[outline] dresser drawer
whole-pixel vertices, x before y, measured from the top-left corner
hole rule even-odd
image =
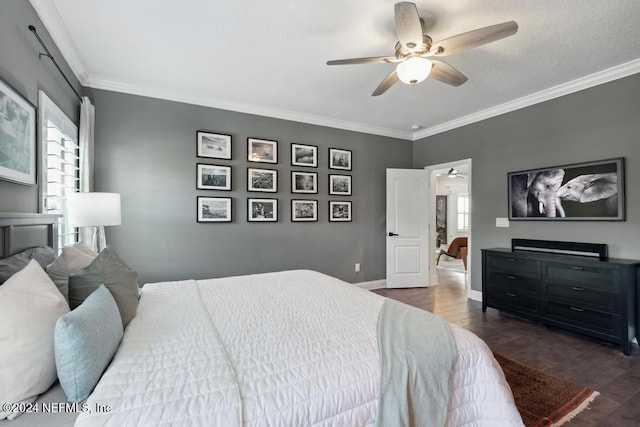
[[[544,308],[545,310],[544,316],[556,320],[595,331],[611,335],[619,335],[621,331],[620,328],[620,316],[610,313],[583,307],[577,304],[568,304],[551,301],[547,301]]]
[[[543,286],[543,292],[545,299],[556,300],[561,300],[573,303],[580,306],[584,305],[595,308],[606,312],[620,314],[620,299],[619,294],[614,293],[587,286],[580,286],[566,283],[562,284],[556,283],[545,283]]]
[[[488,276],[488,286],[490,287],[495,285],[515,289],[531,291],[535,297],[537,293],[538,280],[532,278],[520,275],[519,273],[509,273],[498,271],[491,271]]]
[[[487,291],[491,305],[497,308],[511,308],[519,311],[526,310],[535,313],[537,310],[537,300],[535,292],[523,290],[515,290],[510,287],[505,287],[493,284],[494,285],[489,286]]]
[[[544,263],[542,268],[544,280],[560,283],[566,283],[577,284],[577,286],[586,286],[590,288],[617,293],[620,293],[619,280],[619,273],[617,270],[602,268],[595,266],[588,266],[572,264],[558,263]]]
[[[493,271],[499,271],[521,277],[528,277],[534,279],[540,279],[540,263],[535,260],[506,255],[501,255],[492,254],[488,259],[489,269]]]

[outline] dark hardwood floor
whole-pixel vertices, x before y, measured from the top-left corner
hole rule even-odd
[[[629,426],[640,425],[640,348],[633,344],[631,356],[624,356],[617,346],[557,328],[546,328],[541,324],[518,318],[488,307],[486,314],[482,312],[480,302],[468,300],[466,296],[466,274],[438,269],[439,285],[426,288],[396,289],[381,289],[374,292],[435,313],[473,332],[483,339],[493,351],[527,365],[591,388],[600,392],[600,396],[584,411],[565,426]]]

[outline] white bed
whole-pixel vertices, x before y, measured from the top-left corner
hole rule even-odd
[[[120,426],[159,425],[250,426],[374,426],[380,383],[380,367],[376,330],[378,315],[384,298],[334,278],[313,271],[288,271],[284,272],[206,280],[156,283],[144,285],[136,316],[128,326],[116,355],[87,402],[92,412],[82,412],[76,421],[77,426],[111,425]],[[458,355],[452,379],[447,418],[447,426],[521,426],[522,422],[503,374],[487,345],[470,332],[451,324]]]

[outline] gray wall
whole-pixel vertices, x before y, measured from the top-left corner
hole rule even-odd
[[[472,195],[471,208],[472,258],[471,287],[476,290],[481,290],[480,248],[509,247],[511,238],[525,238],[602,243],[608,244],[611,257],[640,259],[640,140],[640,74],[622,79],[420,140],[414,143],[413,166],[417,168],[467,158],[472,158]],[[624,157],[626,164],[626,222],[544,222],[512,221],[509,228],[495,228],[495,217],[508,217],[507,186],[507,172],[611,158]]]
[[[67,115],[73,122],[78,123],[79,109],[79,102],[51,61],[47,58],[39,59],[38,53],[42,51],[38,41],[28,29],[28,25],[34,25],[41,37],[64,72],[73,83],[76,90],[80,91],[81,87],[36,14],[28,0],[2,0],[0,4],[0,78],[9,84],[34,105],[38,107],[38,90],[43,90]],[[16,184],[0,180],[0,212],[38,212],[39,206],[38,187]]]
[[[385,168],[411,168],[412,144],[407,141],[282,120],[106,91],[96,90],[92,95],[96,109],[96,191],[110,191],[122,193],[123,225],[107,228],[107,239],[130,265],[140,273],[141,282],[190,278],[202,278],[300,268],[311,268],[355,283],[385,278]],[[342,172],[328,169],[328,147],[350,149],[353,153],[353,197],[328,196],[328,174]],[[233,139],[232,160],[204,159],[196,157],[196,134],[198,130],[231,134]],[[232,192],[199,190],[195,189],[196,163],[232,165]],[[233,223],[196,223],[196,196],[233,197]],[[247,197],[276,197],[279,201],[279,223],[247,223]],[[247,136],[279,141],[278,165],[246,162]],[[248,166],[278,169],[278,193],[247,192],[246,175]],[[319,201],[319,221],[315,223],[292,223],[290,217],[291,198],[314,199]],[[319,195],[290,194],[290,170],[318,171]],[[290,166],[290,143],[318,145],[319,165],[317,169]],[[353,223],[328,222],[328,200],[351,200],[353,204]],[[354,273],[354,263],[362,263],[362,272]]]

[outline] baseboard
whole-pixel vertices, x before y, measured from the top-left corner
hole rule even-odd
[[[382,279],[378,280],[365,282],[353,283],[353,285],[366,290],[372,290],[384,288],[386,287],[386,281],[385,279]]]
[[[470,290],[469,297],[472,300],[482,302],[482,292],[480,291],[474,290]]]

